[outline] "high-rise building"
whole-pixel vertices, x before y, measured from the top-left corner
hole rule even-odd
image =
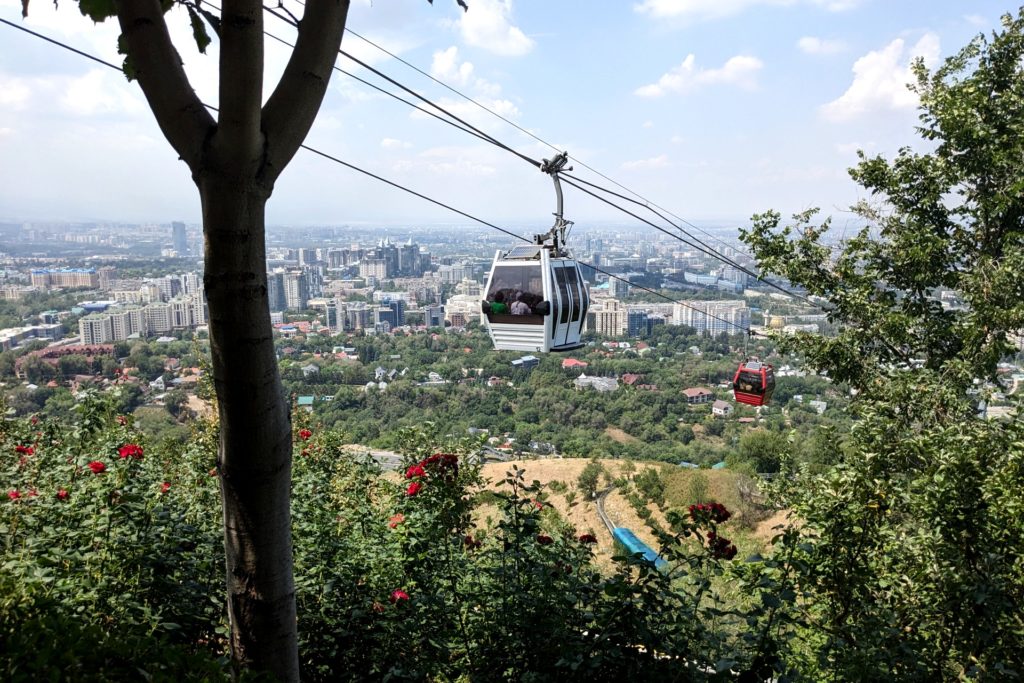
[[[378,322],[382,321],[386,319],[390,324],[392,329],[405,325],[405,318],[406,302],[401,299],[383,299],[377,313],[378,318]]]
[[[302,270],[306,277],[309,298],[317,298],[323,296],[324,270],[324,266],[316,262],[302,266]]]
[[[173,321],[170,303],[156,302],[145,306],[146,328],[149,334],[162,334],[170,332],[173,328]]]
[[[203,290],[203,284],[202,279],[196,272],[190,272],[181,275],[180,279],[181,283],[182,292],[187,295],[192,295],[201,294]]]
[[[286,308],[290,310],[304,310],[307,306],[309,295],[309,288],[306,273],[300,270],[290,270],[284,274],[284,290],[285,294]]]
[[[646,311],[638,309],[633,309],[627,311],[627,328],[626,332],[628,337],[637,337],[646,336],[648,332],[648,315]]]
[[[438,305],[424,307],[424,322],[427,327],[444,327],[445,311],[444,306]]]
[[[105,343],[113,340],[113,332],[111,316],[97,313],[84,316],[79,320],[79,330],[82,344],[90,345]]]
[[[188,253],[188,245],[186,227],[183,222],[172,222],[172,246],[175,252],[180,256],[186,256]]]
[[[419,246],[414,244],[411,239],[407,242],[398,248],[398,274],[407,277],[417,277],[423,274],[421,267]]]
[[[160,300],[164,301],[168,301],[178,295],[182,292],[182,283],[180,278],[175,275],[170,275],[162,278],[158,278],[152,281],[158,289],[160,294]]]
[[[136,305],[131,305],[108,309],[108,314],[111,320],[111,340],[124,340],[135,334],[142,336],[147,335],[146,324],[146,319],[143,307]]]
[[[319,263],[319,257],[318,259],[317,249],[313,248],[299,248],[297,255],[300,266],[303,266],[311,264]]]
[[[51,287],[64,288],[62,287],[75,288],[83,287],[94,288],[99,287],[99,277],[94,269],[60,269],[56,270],[42,269],[35,269],[30,272],[32,286],[47,289]]]
[[[269,312],[279,312],[283,311],[287,308],[287,304],[285,296],[284,272],[269,272],[267,275],[267,291],[269,307]]]
[[[398,275],[400,270],[400,256],[398,247],[391,242],[390,238],[386,237],[378,243],[377,250],[377,257],[383,259],[386,265],[386,273],[384,277],[390,278]]]
[[[100,289],[106,290],[110,288],[112,280],[114,280],[116,275],[116,268],[113,266],[104,266],[98,269],[98,285]]]
[[[626,332],[628,323],[626,310],[618,300],[608,299],[603,303],[603,308],[594,310],[594,330],[600,335],[616,337],[621,336]]]
[[[628,296],[630,287],[628,282],[623,279],[613,278],[609,278],[609,292],[611,297],[616,298],[623,298]]]
[[[360,261],[359,276],[366,278],[373,277],[371,278],[384,279],[389,277],[387,269],[387,262],[381,258],[365,258]]]
[[[742,300],[731,300],[727,301],[687,301],[675,305],[673,316],[675,325],[685,325],[693,328],[699,333],[708,333],[713,335],[723,332],[734,334],[749,329],[750,319],[750,310]]]

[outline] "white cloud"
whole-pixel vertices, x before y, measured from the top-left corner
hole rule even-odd
[[[685,93],[704,85],[727,84],[750,89],[756,87],[755,76],[763,66],[762,61],[753,56],[740,55],[730,58],[722,67],[707,69],[696,67],[695,56],[691,53],[681,64],[660,77],[656,83],[643,86],[636,90],[635,94],[645,97],[657,97],[670,93]]]
[[[432,76],[450,83],[455,83],[459,85],[466,85],[472,76],[474,68],[471,62],[458,62],[458,49],[455,45],[441,51],[434,52],[430,72]]]
[[[624,170],[632,170],[653,169],[664,168],[670,166],[669,158],[665,153],[656,157],[651,158],[624,162],[620,167]]]
[[[653,121],[649,120],[642,122],[642,127],[645,128],[652,128],[655,126],[654,125]]]
[[[494,154],[489,150],[481,148],[451,147],[436,147],[425,150],[414,158],[397,161],[392,167],[395,171],[403,173],[424,172],[435,177],[441,177],[455,175],[463,177],[493,176],[497,171]]]
[[[392,138],[383,138],[380,143],[381,147],[388,149],[407,149],[412,147],[412,143]]]
[[[800,37],[797,43],[798,48],[804,53],[814,55],[827,55],[834,54],[844,51],[846,46],[842,41],[834,40],[829,40],[810,36]]]
[[[523,31],[511,23],[512,7],[512,0],[473,0],[471,11],[461,13],[458,25],[462,38],[466,44],[503,56],[522,56],[531,51],[535,42],[525,35]]]
[[[680,144],[684,142],[686,140],[681,136],[677,134],[673,135],[670,139],[671,144]]]
[[[11,109],[17,110],[22,109],[27,106],[31,97],[31,90],[25,80],[15,77],[6,77],[0,73],[0,106]]]
[[[675,18],[694,21],[718,19],[739,14],[753,7],[764,6],[786,7],[801,4],[809,4],[833,12],[850,10],[860,5],[864,0],[644,0],[640,4],[634,5],[634,10],[640,13],[647,14],[654,18]]]
[[[821,115],[828,120],[838,122],[852,120],[872,111],[909,109],[918,105],[918,96],[906,87],[914,79],[910,66],[916,57],[922,57],[927,65],[935,65],[939,55],[939,39],[935,34],[927,33],[912,47],[906,48],[903,38],[894,40],[883,49],[870,52],[857,60],[853,66],[854,79],[848,89],[837,99],[820,107]]]
[[[149,109],[139,100],[135,90],[128,90],[128,85],[123,78],[110,72],[93,69],[82,76],[71,80],[65,87],[61,100],[61,106],[68,112],[83,116],[112,113],[138,114]]]

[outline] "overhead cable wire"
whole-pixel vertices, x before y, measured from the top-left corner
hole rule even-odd
[[[530,240],[494,224],[409,188],[310,146],[302,144],[301,148],[328,160],[351,169],[467,218],[480,224],[526,242]],[[709,318],[738,329],[751,336],[755,333],[751,329],[712,314],[698,307],[668,296],[648,287],[633,283],[626,279],[584,261],[578,261],[583,265],[603,274],[670,302],[688,308]],[[0,22],[103,65],[122,72],[122,67],[77,49],[69,45],[4,19],[0,17]],[[217,111],[215,107],[204,104],[209,109]]]
[[[530,158],[506,144],[492,135],[486,133],[467,121],[446,110],[440,105],[407,86],[400,83],[383,72],[371,66],[365,61],[343,50],[338,50],[338,54],[356,63],[361,67],[375,74],[389,83],[409,94],[463,125],[483,137],[489,142],[524,161],[534,167],[541,168],[541,162]],[[279,18],[286,24],[298,30],[299,24],[293,17],[285,15],[271,7],[264,5],[263,9],[268,13]]]
[[[371,40],[346,27],[345,31],[365,42],[385,54],[488,113],[555,151],[561,153],[561,149],[473,98]],[[711,234],[689,221],[659,206],[635,191],[625,186],[592,167],[577,157],[570,155],[572,160],[639,199],[634,199],[618,195],[647,209],[691,239],[700,242],[700,240],[666,217],[662,212],[666,213],[724,246],[752,258],[747,252]],[[398,83],[385,76],[379,71],[361,63],[343,50],[342,54],[392,82]],[[287,23],[297,26],[294,18],[286,19],[267,7],[265,9]],[[520,154],[505,144],[498,145],[515,154]],[[487,136],[491,141],[498,143],[492,136]],[[604,188],[599,188],[606,192],[613,192]],[[433,107],[441,108],[432,102]],[[526,159],[532,163],[537,164],[531,159]],[[304,6],[305,2],[297,3]]]
[[[534,166],[540,168],[541,163],[519,152],[510,146],[503,143],[492,136],[475,127],[456,116],[443,107],[414,91],[386,74],[353,56],[343,50],[339,50],[339,54],[353,61],[381,77],[417,98],[444,113],[460,123],[466,128],[454,126],[466,132],[471,132],[477,137],[490,142],[498,147],[519,157]],[[671,224],[693,241],[688,241],[661,228],[652,223],[641,218],[635,214],[624,210],[613,203],[607,202],[609,204],[646,223],[668,235],[704,252],[707,255],[740,270],[755,279],[763,281],[795,298],[800,298],[799,295],[793,294],[773,284],[761,279],[759,275],[745,268],[736,262],[721,254],[715,250],[670,221],[646,204],[630,199],[612,191],[589,182],[580,180],[605,192],[610,193],[638,204],[651,211],[667,222]],[[298,22],[289,12],[287,17],[278,12],[275,8],[264,6],[265,10],[282,21],[296,28],[298,27]],[[275,39],[287,45],[288,43],[279,38],[272,36]],[[377,90],[388,92],[374,86]],[[417,67],[411,67],[422,73]],[[404,102],[406,101],[401,98],[396,98]],[[458,91],[447,86],[455,92],[459,92]],[[388,55],[392,53],[384,50]],[[628,191],[633,192],[627,188],[623,188]],[[404,59],[400,61],[407,63]],[[441,82],[436,79],[431,78],[436,81]]]
[[[491,108],[394,53],[370,39],[346,27],[345,31],[460,97],[497,118],[538,142],[561,154],[561,149]],[[651,201],[639,193],[611,178],[575,156],[569,155],[572,160],[614,185],[638,198],[640,204],[649,210],[664,218],[657,210],[668,214],[683,223],[725,246],[734,249],[740,253],[749,257],[751,255],[704,230],[700,227]],[[685,233],[682,228],[673,224],[676,228]]]
[[[575,184],[577,189],[589,194],[673,238],[701,251],[711,257],[739,270],[744,273],[791,297],[809,302],[806,298],[761,278],[761,276],[715,250],[669,221],[662,215],[645,204],[640,204],[671,224],[689,237],[688,240],[665,229]],[[353,61],[427,104],[441,111],[462,125],[454,127],[469,133],[519,157],[540,169],[541,163],[525,155],[453,114],[442,106],[419,94],[390,76],[373,67],[343,50],[338,53]],[[265,11],[297,29],[299,23],[292,17],[283,15],[274,8],[264,6]],[[593,187],[635,203],[640,203],[620,194],[581,179],[576,179]],[[376,89],[391,95],[404,102],[410,103],[376,86],[370,85]],[[275,36],[269,36],[286,45],[290,44]],[[424,111],[420,107],[413,105],[417,109]],[[343,73],[349,73],[334,67]],[[435,115],[440,121],[444,119]]]
[[[583,187],[572,180],[562,177],[563,181],[581,191],[611,206],[672,237],[698,249],[695,245],[646,219]],[[734,267],[747,274],[763,282],[767,285],[789,296],[812,303],[801,295],[789,291],[782,287],[762,278],[748,269],[735,263]],[[721,257],[716,252],[712,252],[715,258],[719,258],[725,262],[725,257]]]
[[[698,244],[693,244],[669,233],[665,233],[674,238],[679,239],[685,243],[699,249],[704,253],[740,270],[745,269],[741,265],[723,254],[713,250],[710,246],[693,238]],[[589,186],[606,193],[626,201],[643,206],[645,206],[642,202],[622,194],[607,189],[596,184],[573,175],[563,172],[561,176]],[[673,222],[656,211],[653,212],[674,227],[679,228]],[[759,276],[748,270],[743,270],[748,274],[760,280]]]

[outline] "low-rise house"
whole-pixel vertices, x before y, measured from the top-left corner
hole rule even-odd
[[[574,386],[578,390],[586,388],[592,388],[600,392],[607,392],[616,391],[619,387],[617,378],[593,377],[589,377],[582,373],[574,382]]]
[[[518,369],[531,369],[539,365],[540,360],[535,356],[529,354],[518,359],[511,361],[511,364]]]
[[[714,394],[710,389],[702,387],[684,389],[683,394],[688,404],[701,404],[708,403],[714,400]]]
[[[733,406],[729,402],[722,400],[715,400],[712,405],[712,415],[719,417],[727,417],[731,415],[733,411]]]
[[[568,369],[585,368],[590,364],[584,361],[573,358],[567,358],[563,360],[561,367],[564,369]]]

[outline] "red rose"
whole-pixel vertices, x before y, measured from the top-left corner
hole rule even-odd
[[[300,438],[304,441],[308,440],[312,435],[311,430],[307,429],[301,429],[298,434]]]
[[[404,600],[406,601],[410,599],[409,595],[404,591],[400,589],[395,589],[391,594],[389,599],[392,604],[395,604],[399,602]]]
[[[32,446],[18,445],[15,448],[15,452],[19,454],[28,455],[34,455],[34,449]]]
[[[422,465],[417,464],[411,466],[407,468],[405,475],[405,479],[412,479],[416,477],[424,477],[426,473]]]
[[[542,510],[545,504],[535,499],[531,501],[537,510]]]
[[[422,484],[419,482],[412,482],[408,487],[406,491],[406,496],[416,496],[422,487]]]
[[[389,518],[389,528],[396,528],[397,526],[405,521],[405,517],[403,513],[398,513]]]
[[[598,541],[596,537],[592,534],[581,534],[578,539],[580,543],[589,544],[596,544]]]
[[[541,545],[549,545],[553,543],[553,538],[547,535],[541,534],[536,537],[537,543]]]
[[[168,482],[163,482],[161,486],[161,493],[167,493],[171,487],[171,484]]]
[[[464,538],[464,543],[467,549],[471,550],[478,548],[482,545],[480,541],[475,539],[472,535],[467,534]]]
[[[18,490],[15,489],[8,491],[8,497],[12,500],[16,500],[21,498],[21,494]]]
[[[142,447],[136,444],[130,443],[119,448],[118,452],[121,459],[130,458],[137,460],[141,460],[143,457],[143,451]]]
[[[69,492],[62,488],[57,491],[56,496],[58,500],[66,500],[69,496]]]
[[[99,474],[105,472],[106,466],[103,462],[97,461],[92,461],[87,465],[90,470],[95,474]]]
[[[36,415],[34,415],[30,418],[30,422],[33,426],[34,425],[38,424],[40,418]]]

